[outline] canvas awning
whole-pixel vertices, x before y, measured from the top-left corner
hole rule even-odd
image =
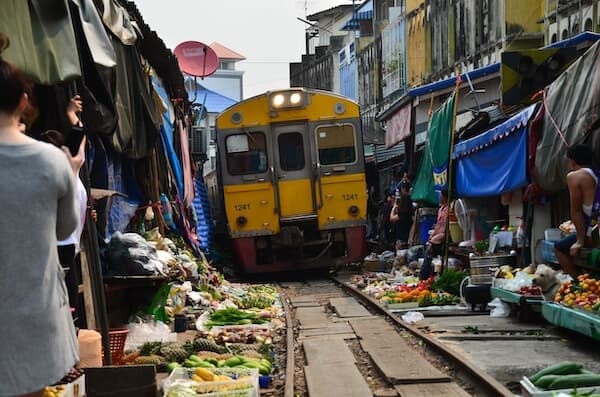
[[[474,197],[481,197],[497,195],[525,186],[527,182],[527,126],[536,106],[532,105],[501,124],[477,136],[455,144],[452,157],[456,162],[456,190],[459,196]]]
[[[410,136],[411,132],[411,125],[412,105],[410,102],[405,105],[399,110],[387,121],[385,137],[386,141],[386,148],[390,148],[401,142]]]
[[[600,134],[592,132],[598,128],[600,117],[600,107],[598,103],[600,96],[600,45],[597,41],[579,60],[574,63],[547,88],[546,97],[546,110],[544,115],[542,136],[537,145],[535,164],[535,169],[537,181],[542,188],[548,191],[554,191],[566,188],[566,175],[568,171],[566,152],[568,145],[585,142],[592,147],[597,157],[600,153]]]
[[[67,0],[47,1],[43,0],[4,0],[2,4],[2,12],[0,12],[0,30],[8,36],[11,43],[10,47],[3,53],[3,58],[14,64],[25,74],[35,82],[44,85],[50,85],[60,82],[72,80],[81,76],[81,72],[76,42],[69,11]]]

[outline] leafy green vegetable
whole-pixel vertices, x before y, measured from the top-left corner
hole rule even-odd
[[[444,291],[456,296],[460,295],[460,290],[459,292],[460,285],[464,278],[467,277],[467,273],[462,271],[457,270],[452,268],[448,268],[436,279],[432,285],[431,289],[434,291]]]
[[[237,308],[230,307],[225,309],[216,310],[210,315],[209,320],[205,324],[210,327],[215,326],[232,325],[255,324],[261,324],[267,322],[268,320],[259,317],[256,313],[243,311]]]

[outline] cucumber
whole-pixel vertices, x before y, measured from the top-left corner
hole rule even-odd
[[[581,387],[592,386],[600,386],[600,375],[576,374],[570,375],[565,375],[553,381],[548,387],[549,390],[564,389],[569,389]]]
[[[548,388],[552,382],[563,376],[564,375],[545,375],[541,377],[534,383],[535,386],[539,388],[544,389]]]
[[[578,374],[583,367],[583,365],[573,362],[565,361],[560,363],[547,367],[539,371],[535,374],[529,378],[534,384],[541,377],[545,375],[559,375]]]

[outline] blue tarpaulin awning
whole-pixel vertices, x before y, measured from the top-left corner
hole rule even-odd
[[[360,21],[373,19],[373,4],[372,0],[369,0],[364,3],[354,12],[352,17],[340,30],[358,30],[360,27]]]
[[[528,122],[534,112],[536,105],[532,105],[501,124],[496,126],[482,134],[467,140],[455,144],[452,157],[456,162],[456,189],[459,196],[472,197],[481,197],[497,195],[514,190],[527,184],[527,130]]]

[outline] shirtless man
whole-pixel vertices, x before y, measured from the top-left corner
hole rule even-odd
[[[564,238],[555,244],[555,252],[561,266],[564,271],[575,277],[580,273],[579,269],[575,266],[574,261],[583,245],[591,218],[598,180],[598,173],[592,169],[594,155],[592,149],[587,146],[578,144],[568,148],[567,155],[569,162],[570,171],[567,176],[567,181],[570,197],[570,214],[571,220],[576,229],[576,232]]]

